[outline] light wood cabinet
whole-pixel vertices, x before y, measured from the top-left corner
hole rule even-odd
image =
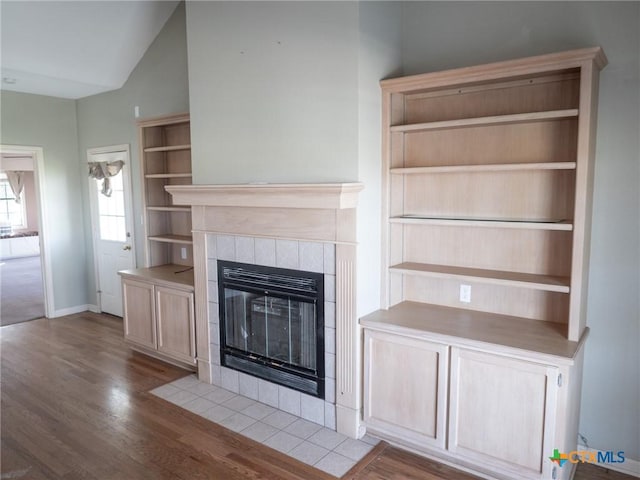
[[[172,197],[164,188],[169,185],[188,185],[192,183],[190,132],[190,120],[188,114],[181,114],[138,121],[145,229],[145,262],[148,267],[168,264],[193,265],[191,210],[189,206],[173,206]]]
[[[194,369],[196,363],[193,271],[184,271],[184,266],[174,265],[162,265],[164,266],[121,271],[124,305],[125,340],[135,349],[186,368]]]
[[[122,279],[123,290],[124,314],[123,318],[125,333],[125,340],[148,348],[155,349],[157,345],[156,338],[155,312],[154,288],[153,284],[129,279]]]
[[[382,309],[360,319],[365,329],[408,335],[426,342],[444,343],[451,348],[451,399],[446,456],[489,474],[510,478],[551,478],[553,469],[547,457],[554,453],[547,448],[576,449],[580,397],[582,347],[588,333],[585,308],[588,283],[588,259],[594,163],[598,75],[607,62],[600,47],[579,50],[381,81],[383,104]],[[488,424],[472,420],[496,398],[491,385],[517,395],[529,392],[537,399],[523,404],[527,416],[545,419],[540,447],[520,456],[518,435],[507,421]],[[556,369],[572,381],[558,391],[560,408],[554,413],[550,398],[535,396]],[[433,452],[429,443],[418,444],[409,430],[391,439]],[[496,356],[491,369],[465,348]],[[389,373],[365,358],[371,379]],[[505,399],[504,410],[513,414],[511,421],[520,421],[515,407]],[[377,424],[365,417],[366,428],[384,433]],[[488,371],[505,373],[494,386]],[[365,389],[365,407],[376,400],[366,397],[375,393]],[[466,404],[467,396],[478,396],[478,404]],[[507,448],[498,436],[515,439]],[[567,470],[555,474],[561,479]]]
[[[177,359],[190,363],[194,363],[195,359],[194,303],[193,292],[160,286],[155,286],[156,314],[158,341],[157,347],[158,351]]]
[[[364,410],[365,420],[368,424],[397,435],[407,435],[415,442],[427,444],[439,448],[445,448],[448,357],[448,349],[446,345],[416,340],[408,337],[370,330],[365,330],[365,371],[364,384],[366,392]]]
[[[559,368],[551,366],[453,347],[451,354],[451,386],[449,428],[449,449],[452,453],[493,467],[502,472],[510,472],[518,478],[551,478],[554,465],[544,460],[547,452],[553,452]]]
[[[537,340],[548,344],[543,353],[534,351],[530,326],[524,325],[521,340],[500,345],[472,339],[474,329],[486,330],[485,339],[492,337],[491,330],[500,324],[489,315],[475,320],[478,325],[459,327],[465,323],[460,317],[454,322],[449,308],[434,306],[429,317],[439,319],[423,326],[423,307],[413,303],[416,309],[404,308],[401,321],[393,318],[398,312],[385,311],[364,317],[364,420],[368,432],[394,443],[493,478],[506,479],[567,479],[571,477],[573,464],[561,468],[549,460],[555,448],[568,452],[576,449],[577,421],[575,410],[579,405],[582,371],[583,343],[573,344],[570,351],[565,351],[566,341],[545,333]]]

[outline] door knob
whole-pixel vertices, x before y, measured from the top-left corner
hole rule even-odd
[[[133,248],[129,245],[124,245],[123,248],[123,250],[130,250]]]

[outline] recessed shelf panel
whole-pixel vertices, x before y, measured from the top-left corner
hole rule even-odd
[[[456,218],[437,216],[411,216],[399,216],[390,218],[388,222],[396,224],[431,225],[474,227],[491,227],[521,229],[548,230],[571,231],[574,225],[568,220],[560,220],[544,219],[540,220],[524,219],[505,219],[497,218],[493,219],[485,218]]]
[[[440,217],[448,218],[513,219],[531,220],[550,219],[573,219],[573,210],[575,170],[506,170],[502,172],[480,172],[474,173],[456,172],[440,175],[431,175],[423,173],[399,177],[392,175],[391,192],[394,200],[402,195],[402,203],[395,201],[396,210],[392,210],[393,216]]]
[[[563,293],[570,293],[569,278],[553,276],[494,270],[460,267],[406,262],[390,267],[390,271],[405,274],[447,278],[457,278],[464,280],[510,286],[514,286]]]
[[[149,147],[144,149],[145,154],[146,153],[155,152],[163,152],[183,150],[188,150],[192,147],[191,146],[190,144],[186,144],[182,145],[173,145],[154,147]]]
[[[151,179],[175,178],[188,178],[192,177],[192,173],[162,173],[160,174],[146,174],[144,178]]]
[[[177,206],[149,206],[148,205],[147,210],[151,211],[170,212],[190,212],[191,208],[189,207]]]
[[[524,113],[483,117],[441,121],[423,123],[400,125],[395,125],[390,127],[390,132],[405,132],[434,130],[460,128],[476,126],[508,124],[532,122],[577,117],[578,115],[578,109],[568,109],[564,110],[559,110],[540,112]]]
[[[150,241],[170,243],[185,244],[189,244],[189,245],[193,243],[192,237],[190,236],[170,234],[166,234],[164,235],[159,235],[149,236],[148,239]]]
[[[576,162],[542,162],[540,163],[525,163],[503,164],[467,165],[435,166],[396,168],[391,168],[389,173],[396,174],[429,174],[440,173],[489,172],[510,171],[533,170],[576,170]]]

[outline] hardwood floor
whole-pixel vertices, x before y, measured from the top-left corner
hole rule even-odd
[[[318,480],[335,478],[147,393],[151,389],[185,375],[185,371],[132,351],[122,341],[122,320],[106,315],[84,313],[52,320],[42,319],[1,328],[1,478],[40,480],[45,479],[129,480],[184,479],[247,479]],[[473,476],[391,447],[382,443],[344,477],[360,480],[386,479],[475,480]],[[589,478],[615,480],[627,478],[618,474],[602,476],[604,469],[582,464],[576,479],[585,480]],[[593,475],[583,466],[595,469]]]

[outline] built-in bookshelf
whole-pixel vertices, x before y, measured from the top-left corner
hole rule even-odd
[[[177,206],[172,204],[172,197],[164,188],[169,185],[187,185],[192,183],[191,164],[190,121],[188,113],[145,120],[138,122],[141,151],[141,161],[144,196],[145,240],[146,266],[150,267],[168,264],[186,265],[193,266],[193,260],[191,228],[191,208],[187,206]]]
[[[467,310],[486,311],[565,325],[567,339],[577,341],[584,330],[583,296],[586,274],[584,263],[588,242],[593,151],[589,144],[593,122],[586,92],[594,88],[592,80],[585,77],[579,61],[568,57],[566,62],[518,64],[516,70],[490,74],[490,69],[469,75],[465,69],[381,81],[384,101],[383,274],[382,303],[385,309],[407,300]],[[459,302],[459,282],[471,283],[472,302]],[[542,309],[523,304],[524,300],[554,306]],[[535,294],[518,293],[510,300],[514,289],[536,290]],[[431,292],[435,290],[442,292],[435,299]]]
[[[433,457],[462,465],[491,478],[546,480],[569,480],[572,468],[561,469],[549,459],[554,450],[575,451],[585,342],[588,334],[586,310],[591,203],[593,183],[598,76],[607,61],[600,47],[579,50],[439,72],[383,80],[382,277],[382,309],[359,319],[364,331],[364,421],[368,432]]]
[[[134,349],[190,370],[196,369],[196,355],[194,297],[193,251],[191,207],[182,205],[174,205],[172,197],[166,190],[167,186],[192,184],[191,170],[190,121],[188,113],[142,120],[138,122],[144,219],[145,267],[121,271],[124,306],[124,339]]]

